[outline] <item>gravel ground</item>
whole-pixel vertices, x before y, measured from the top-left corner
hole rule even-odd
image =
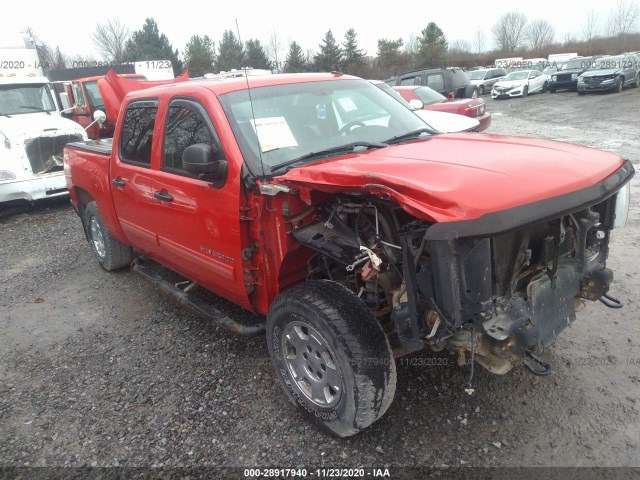
[[[20,211],[5,212],[0,218],[0,421],[0,466],[297,466],[575,466],[640,466],[640,336],[639,315],[640,177],[634,177],[628,228],[614,232],[609,263],[616,276],[611,292],[626,304],[623,310],[611,310],[592,302],[544,355],[555,371],[551,377],[537,378],[518,368],[501,377],[476,368],[476,394],[471,398],[463,391],[468,371],[454,366],[455,358],[445,355],[438,357],[444,366],[419,366],[434,362],[430,352],[398,362],[398,383],[395,401],[382,419],[357,436],[341,440],[318,432],[298,416],[275,381],[264,338],[238,339],[179,308],[138,277],[127,272],[105,273],[94,261],[77,217],[66,201],[51,202]],[[485,97],[494,122],[488,133],[531,135],[569,141],[614,151],[638,164],[640,148],[637,121],[640,104],[640,91],[631,88],[620,94],[579,96],[570,92],[497,102]],[[218,298],[217,306],[234,318],[252,320],[251,315]]]

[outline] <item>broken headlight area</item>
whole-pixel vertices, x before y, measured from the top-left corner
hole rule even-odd
[[[78,142],[84,140],[81,134],[66,134],[64,135],[41,136],[25,140],[24,144],[26,154],[32,170],[35,175],[54,172],[63,170],[63,149],[66,144],[72,142]]]

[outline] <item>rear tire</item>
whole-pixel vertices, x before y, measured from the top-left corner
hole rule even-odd
[[[98,209],[96,203],[93,201],[88,203],[85,209],[85,225],[87,236],[93,252],[102,268],[107,271],[111,271],[119,269],[129,265],[133,258],[133,252],[131,247],[125,245],[113,238],[105,226]]]
[[[483,85],[480,85],[478,88],[477,95],[480,96],[484,94],[484,89]]]
[[[266,325],[268,350],[275,367],[276,375],[287,396],[303,417],[322,430],[341,437],[354,435],[373,423],[384,414],[392,402],[396,386],[396,365],[387,339],[381,327],[367,306],[347,288],[333,281],[324,280],[307,282],[293,287],[278,296],[270,308]]]

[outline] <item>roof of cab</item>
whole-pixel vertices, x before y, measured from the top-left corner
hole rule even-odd
[[[301,83],[325,81],[336,81],[348,79],[358,79],[364,81],[358,77],[337,73],[310,73],[278,74],[259,76],[252,76],[237,78],[215,79],[207,79],[163,85],[128,93],[126,98],[148,98],[151,96],[160,96],[170,88],[175,89],[174,93],[177,94],[185,93],[194,87],[204,88],[218,95],[241,90],[247,90],[247,85],[251,88],[257,88],[271,86]]]

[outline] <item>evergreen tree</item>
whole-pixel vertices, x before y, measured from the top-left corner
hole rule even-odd
[[[251,39],[246,42],[246,49],[245,62],[247,67],[259,69],[270,69],[269,61],[265,51],[260,41]]]
[[[446,37],[441,29],[434,22],[430,22],[425,29],[422,30],[421,35],[418,39],[418,62],[420,66],[437,66],[440,62],[443,56],[447,50],[448,44]]]
[[[319,45],[320,51],[314,58],[314,67],[316,71],[335,71],[340,70],[340,66],[342,58],[342,51],[337,42],[331,30],[328,30],[324,37],[322,44]]]
[[[378,41],[377,64],[379,75],[384,77],[401,73],[401,70],[405,70],[408,55],[403,53],[401,49],[404,43],[402,39],[398,38],[397,40],[379,39]]]
[[[157,24],[153,18],[147,18],[141,30],[135,31],[127,41],[123,55],[125,61],[165,60],[170,60],[172,64],[175,77],[179,75],[183,68],[182,62],[179,58],[178,49],[174,50],[165,34],[160,34]]]
[[[193,35],[186,45],[184,52],[185,63],[191,77],[198,77],[208,73],[212,73],[214,69],[215,59],[215,54],[214,43],[208,35],[201,36],[197,35]]]
[[[217,61],[219,71],[229,71],[233,69],[240,69],[244,67],[244,50],[242,44],[231,30],[225,30],[221,40],[219,43]]]
[[[301,47],[297,42],[293,41],[289,47],[289,51],[286,58],[285,62],[284,71],[286,73],[296,73],[303,72],[308,70],[308,65],[305,56]]]
[[[343,66],[345,73],[360,75],[365,64],[364,59],[365,53],[358,47],[355,30],[352,28],[345,33],[345,40],[342,44],[343,48],[342,53]]]

